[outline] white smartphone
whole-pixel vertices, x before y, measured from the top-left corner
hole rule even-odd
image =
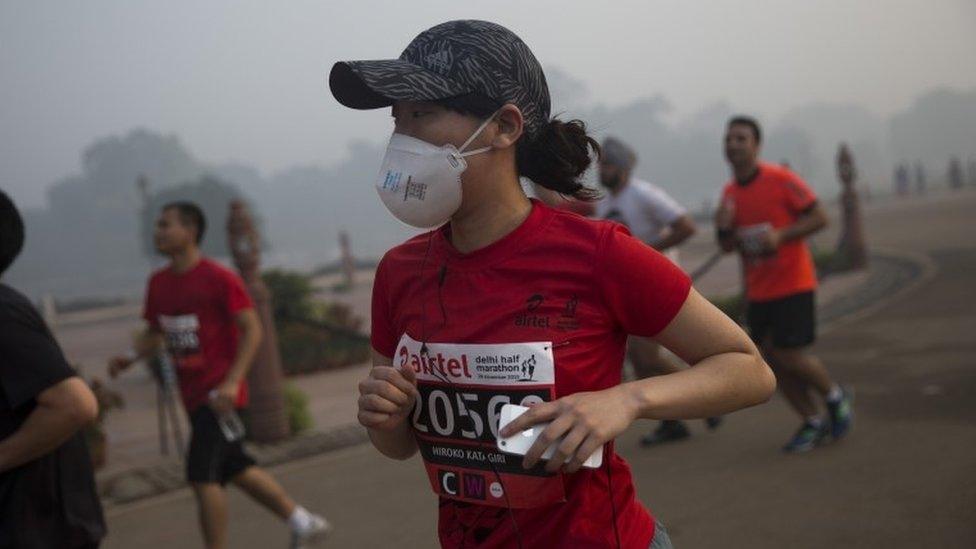
[[[505,438],[498,437],[497,446],[500,451],[507,453],[524,456],[529,450],[537,438],[550,423],[546,422],[537,424],[511,437]],[[528,407],[512,404],[504,404],[501,410],[499,425],[499,430],[529,409]],[[593,468],[598,468],[602,465],[603,457],[603,446],[593,453],[583,464],[584,467]],[[558,441],[546,450],[541,457],[546,460],[552,457],[559,443]]]

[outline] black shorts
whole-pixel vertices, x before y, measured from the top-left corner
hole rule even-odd
[[[249,467],[254,465],[255,461],[244,450],[242,440],[227,442],[217,422],[217,416],[208,405],[203,405],[189,414],[192,432],[187,460],[187,480],[192,483],[220,483],[222,486]]]
[[[767,336],[771,335],[773,348],[795,348],[808,346],[815,341],[816,327],[815,296],[813,290],[774,300],[757,302],[749,301],[747,311],[747,323],[751,338],[760,347]]]

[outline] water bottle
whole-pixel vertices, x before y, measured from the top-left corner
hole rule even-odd
[[[216,412],[218,425],[223,435],[228,442],[232,442],[243,439],[245,432],[245,428],[242,420],[235,410],[231,409],[229,412],[223,413]],[[218,391],[214,390],[208,394],[212,402],[215,399]]]

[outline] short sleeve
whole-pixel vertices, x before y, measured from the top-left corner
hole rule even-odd
[[[227,307],[232,316],[242,311],[255,308],[253,302],[241,278],[231,271],[226,270]]]
[[[686,210],[676,201],[663,190],[653,188],[642,194],[645,203],[645,207],[653,218],[660,221],[661,225],[670,225],[686,213]]]
[[[397,339],[393,329],[392,318],[392,313],[387,276],[387,262],[384,257],[377,268],[372,289],[371,318],[371,343],[375,351],[386,357],[392,357],[396,349]]]
[[[602,238],[596,269],[596,283],[601,290],[605,304],[614,320],[626,333],[639,336],[652,337],[665,328],[677,314],[687,298],[691,288],[690,278],[665,256],[631,236],[623,227],[614,224]]]
[[[10,409],[15,409],[36,398],[39,393],[60,382],[75,375],[75,371],[68,364],[59,346],[40,321],[39,315],[34,319],[3,313],[0,317],[0,354],[3,358],[0,362],[0,385],[5,400]]]
[[[807,210],[816,203],[817,197],[807,184],[798,176],[791,173],[789,178],[784,181],[785,197],[787,205],[792,212],[796,214],[801,213]]]

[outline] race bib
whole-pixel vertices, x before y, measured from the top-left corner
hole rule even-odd
[[[425,350],[423,344],[404,334],[397,347],[395,366],[412,368],[417,377],[419,397],[411,418],[431,485],[435,493],[444,497],[481,504],[525,508],[566,501],[561,475],[544,472],[544,461],[528,471],[521,467],[522,457],[498,452],[496,445],[500,412],[503,405],[511,403],[525,406],[554,399],[555,371],[552,344],[548,342],[485,344],[428,343]]]
[[[766,222],[758,224],[745,226],[738,229],[737,234],[740,240],[746,263],[750,265],[755,265],[768,260],[776,256],[777,252],[765,250],[763,241],[766,235],[773,228],[770,223]]]
[[[173,359],[177,369],[182,370],[198,369],[204,367],[204,361],[199,336],[199,318],[193,314],[172,316],[159,315],[159,324],[164,334],[167,349]]]

